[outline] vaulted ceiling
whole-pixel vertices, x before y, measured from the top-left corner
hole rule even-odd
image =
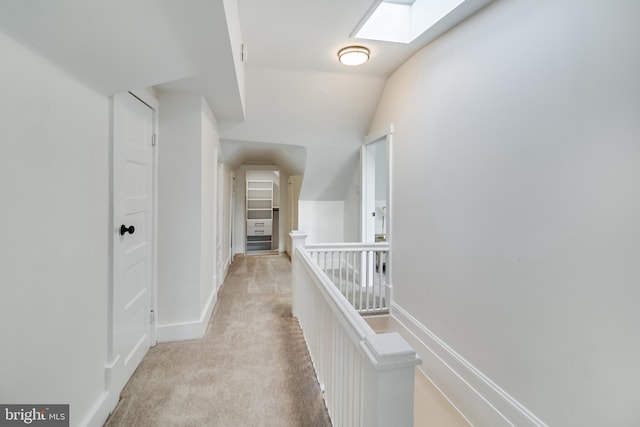
[[[425,34],[409,44],[356,40],[349,37],[376,0],[270,0],[238,0],[243,39],[247,48],[246,75],[246,119],[242,122],[221,122],[221,134],[226,146],[251,142],[274,143],[303,146],[307,151],[307,162],[299,168],[305,170],[301,198],[319,200],[339,200],[344,197],[347,184],[357,164],[359,148],[368,131],[387,77],[414,53],[445,30],[447,22]],[[337,52],[341,48],[354,43],[367,46],[371,51],[371,59],[359,67],[348,67],[337,62]],[[448,19],[458,20],[486,4],[489,0],[470,1]]]
[[[0,30],[38,52],[97,91],[110,95],[132,89],[153,86],[160,90],[185,91],[204,95],[218,119],[224,157],[233,164],[245,159],[275,163],[291,173],[305,173],[301,198],[321,200],[339,200],[344,196],[345,184],[353,172],[360,143],[367,132],[388,75],[419,49],[446,29],[446,25],[438,27],[409,44],[359,41],[371,50],[371,60],[360,67],[347,67],[337,62],[337,50],[354,42],[350,34],[375,1],[371,0],[108,0],[3,0],[0,4]],[[470,0],[451,14],[458,20],[491,0]],[[245,62],[241,60],[242,43],[245,47]]]

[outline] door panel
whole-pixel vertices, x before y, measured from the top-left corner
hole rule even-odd
[[[115,227],[114,248],[114,282],[113,305],[114,349],[118,362],[115,366],[116,382],[124,385],[146,353],[150,345],[150,336],[152,241],[153,173],[153,110],[129,93],[114,96],[114,223]],[[119,225],[134,226],[134,232],[121,235]]]

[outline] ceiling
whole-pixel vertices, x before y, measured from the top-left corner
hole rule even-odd
[[[171,81],[200,76],[204,92],[217,94],[215,99],[209,99],[210,103],[217,104],[221,115],[227,118],[241,118],[243,113],[239,86],[236,82],[232,48],[223,1],[193,0],[178,1],[170,0],[111,0],[107,1],[83,0],[1,0],[0,5],[0,30],[32,49],[97,91],[109,95]]]
[[[409,44],[354,40],[349,37],[375,0],[119,0],[99,1],[77,0],[1,0],[0,5],[0,30],[32,49],[97,91],[109,95],[137,88],[153,86],[159,90],[185,91],[204,95],[218,120],[224,156],[229,155],[228,162],[237,163],[240,158],[258,162],[261,152],[265,160],[293,173],[304,172],[302,198],[321,200],[341,200],[356,163],[358,150],[372,120],[387,77],[414,53],[447,28],[447,22]],[[371,49],[371,60],[360,67],[347,67],[337,62],[337,50],[355,42]],[[446,18],[460,20],[492,0],[469,0]],[[246,62],[240,62],[241,43],[246,46]]]
[[[298,167],[305,171],[301,199],[324,200],[343,200],[350,177],[356,168],[360,144],[369,129],[388,76],[417,51],[452,25],[487,4],[491,0],[470,0],[454,11],[443,22],[409,44],[351,39],[351,34],[376,1],[372,0],[237,0],[243,40],[247,48],[246,75],[246,116],[243,122],[220,122],[220,133],[227,146],[235,142],[274,143],[305,147],[307,151],[307,163]],[[351,44],[359,44],[371,49],[371,59],[359,67],[349,67],[337,62],[337,50]],[[284,159],[274,162],[284,165]]]

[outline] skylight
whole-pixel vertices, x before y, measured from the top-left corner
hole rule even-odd
[[[426,31],[466,0],[383,0],[374,5],[373,12],[369,14],[356,29],[354,37],[364,39],[377,40],[402,43],[410,43]]]

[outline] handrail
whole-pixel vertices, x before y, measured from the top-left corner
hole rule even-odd
[[[335,427],[389,427],[413,425],[414,367],[421,362],[409,344],[397,333],[376,334],[306,249],[304,245],[305,233],[292,232],[293,255],[292,260],[292,314],[298,318],[332,423]],[[335,250],[335,245],[322,245],[330,252]],[[317,245],[310,245],[310,251],[318,252]],[[360,243],[357,250],[365,251]],[[379,251],[381,245],[377,244],[375,251]],[[342,245],[345,250],[353,246]],[[372,257],[372,249],[366,249]]]
[[[358,338],[363,339],[367,336],[375,335],[375,332],[357,312],[339,291],[324,272],[320,268],[311,258],[305,250],[301,250],[296,253],[305,262],[305,267],[313,273],[312,277],[325,297],[335,308],[334,312],[342,318],[345,322],[353,331]]]
[[[388,242],[362,243],[330,243],[314,244],[305,246],[305,250],[309,253],[311,260],[315,262],[350,303],[361,315],[375,315],[388,313],[392,296],[393,288],[389,280],[389,246]]]
[[[340,242],[338,243],[324,243],[310,244],[305,246],[306,250],[323,251],[333,251],[337,252],[348,251],[371,251],[388,250],[390,245],[386,242],[367,243],[351,242]]]

